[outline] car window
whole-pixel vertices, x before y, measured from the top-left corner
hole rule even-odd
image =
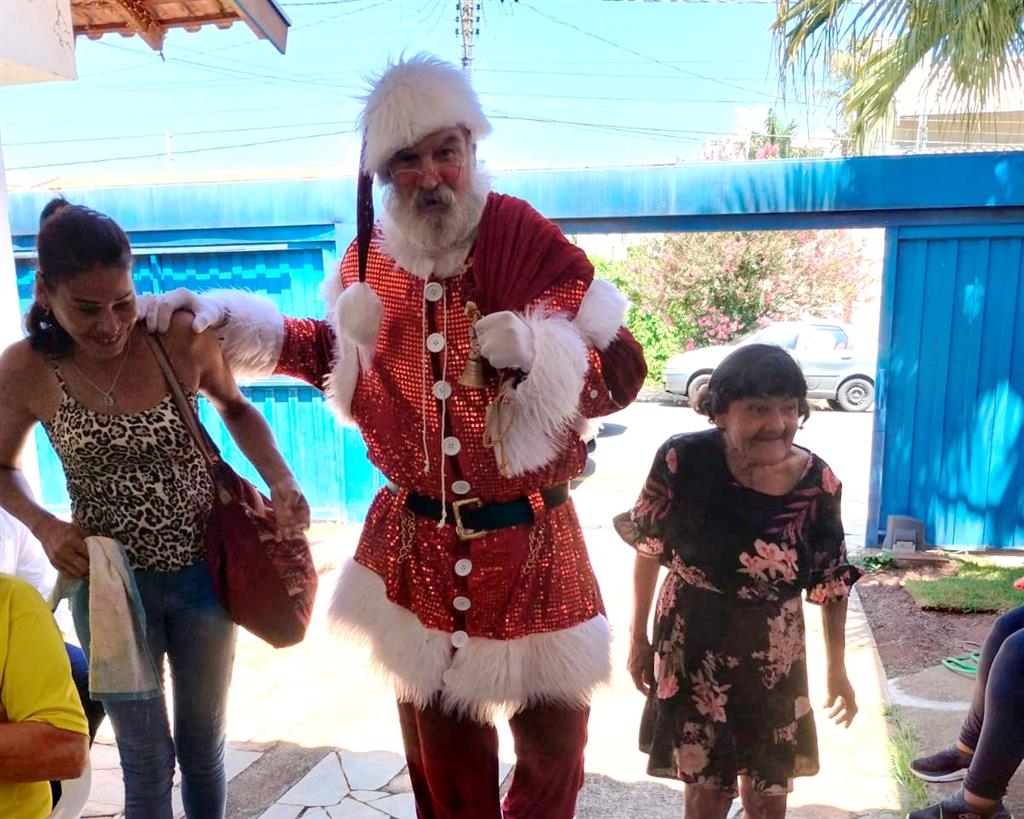
[[[773,324],[765,327],[747,337],[745,341],[777,345],[786,349],[792,349],[796,347],[798,329],[795,325],[783,324]]]
[[[800,334],[798,346],[800,350],[819,352],[848,349],[850,345],[848,336],[841,328],[830,326],[816,326],[803,329]]]

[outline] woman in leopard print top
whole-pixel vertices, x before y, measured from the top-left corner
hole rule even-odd
[[[126,235],[114,221],[89,209],[64,203],[41,224],[38,240],[39,267],[35,300],[26,319],[28,338],[7,348],[0,360],[0,504],[29,527],[43,545],[52,564],[67,575],[88,580],[87,535],[113,536],[125,546],[144,608],[149,649],[162,674],[165,656],[174,678],[174,731],[169,727],[165,697],[106,701],[124,770],[126,819],[172,819],[171,789],[176,757],[182,772],[185,815],[191,819],[223,817],[226,800],[224,753],[227,694],[233,661],[236,630],[216,598],[204,559],[202,532],[213,489],[203,461],[174,406],[161,371],[137,324],[131,250]],[[293,530],[307,527],[310,511],[262,416],[239,392],[211,332],[196,334],[185,314],[163,339],[191,400],[201,391],[217,409],[232,436],[268,484],[281,526]],[[72,502],[72,523],[62,521],[34,502],[19,468],[19,454],[34,423],[41,422],[63,463]],[[84,583],[72,604],[82,646],[89,646],[88,593]]]

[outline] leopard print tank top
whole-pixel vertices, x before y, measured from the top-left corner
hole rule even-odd
[[[101,414],[88,409],[71,396],[58,369],[54,368],[62,390],[62,402],[51,420],[42,424],[63,465],[74,522],[88,533],[116,538],[125,546],[132,569],[171,571],[189,566],[204,560],[203,527],[212,500],[213,486],[201,454],[184,425],[169,393],[152,409],[130,414]],[[194,405],[196,396],[189,393],[189,399]]]

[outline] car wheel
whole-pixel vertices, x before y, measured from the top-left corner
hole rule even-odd
[[[864,411],[870,408],[874,401],[874,387],[871,381],[865,378],[854,377],[842,383],[837,394],[837,402],[844,411],[853,412]]]
[[[831,410],[838,411],[843,410],[840,402],[834,399],[827,399],[827,403]]]
[[[690,381],[687,390],[687,395],[690,406],[696,410],[700,398],[706,390],[711,377],[707,372],[696,376]]]

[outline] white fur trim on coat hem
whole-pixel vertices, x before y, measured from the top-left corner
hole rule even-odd
[[[616,337],[624,322],[629,303],[625,297],[612,283],[594,278],[583,299],[573,323],[588,342],[602,352],[606,349]]]
[[[504,401],[492,405],[488,418],[488,429],[493,440],[501,439],[502,452],[496,452],[496,457],[504,459],[506,476],[516,476],[543,467],[566,448],[566,434],[573,430],[578,416],[579,399],[589,367],[587,344],[570,321],[562,314],[545,314],[539,310],[526,314],[523,318],[532,330],[535,353],[533,368],[517,386],[504,388]]]
[[[394,683],[399,701],[412,703],[422,708],[435,701],[452,714],[486,723],[502,714],[513,713],[543,702],[581,708],[588,706],[593,689],[609,681],[611,669],[609,626],[602,614],[574,627],[505,641],[471,636],[466,646],[452,653],[449,633],[424,627],[414,613],[388,600],[382,579],[375,573],[350,558],[343,567],[330,604],[329,617],[333,631],[370,646],[377,671]]]
[[[244,290],[234,289],[220,289],[203,292],[200,296],[215,303],[225,312],[226,322],[214,330],[220,341],[224,357],[235,378],[241,380],[262,378],[272,374],[279,360],[284,340],[284,320],[275,304],[267,297]]]

